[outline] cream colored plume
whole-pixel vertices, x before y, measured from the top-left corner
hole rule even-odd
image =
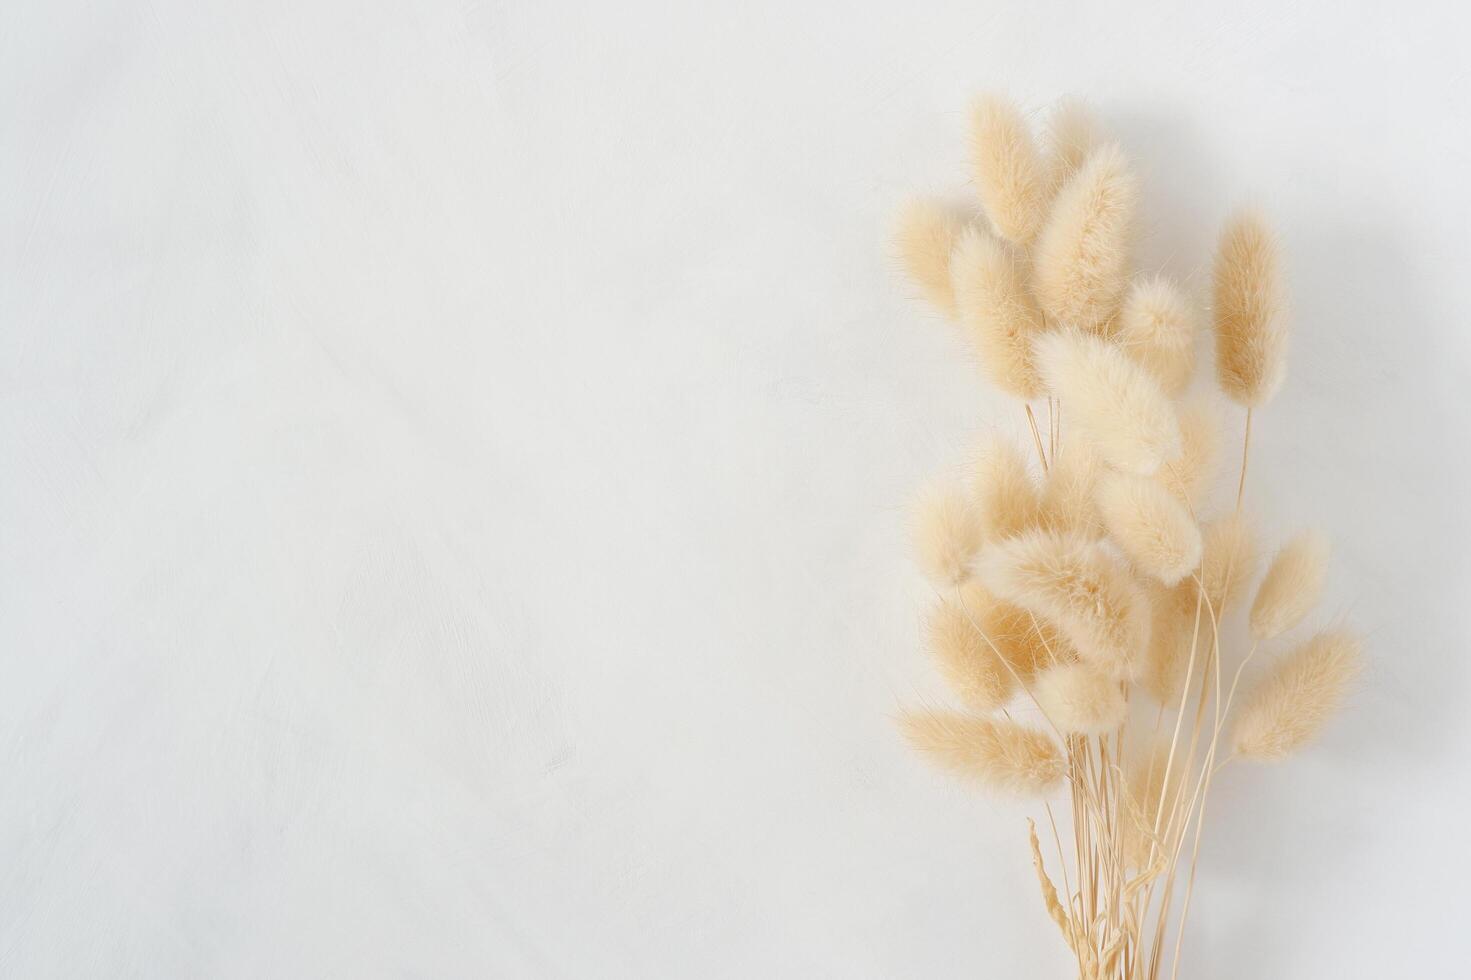
[[[1092,668],[1081,663],[1056,665],[1039,673],[1034,681],[1033,695],[1047,718],[1064,734],[1102,735],[1117,729],[1124,721],[1127,705],[1119,680],[1101,674]]]
[[[1173,586],[1197,567],[1201,559],[1202,539],[1194,520],[1179,500],[1166,488],[1154,480],[1123,473],[1109,473],[1098,484],[1097,499],[1098,508],[1110,536],[1140,570],[1168,586]]]
[[[957,601],[941,599],[926,623],[930,647],[942,675],[955,693],[970,707],[984,711],[992,710],[1005,704],[1015,689],[1016,678],[983,628],[987,613],[994,604],[974,583],[961,585],[961,598]]]
[[[1198,512],[1216,477],[1220,426],[1218,414],[1212,403],[1204,396],[1197,396],[1188,399],[1178,407],[1177,415],[1181,438],[1181,451],[1179,456],[1162,467],[1157,475],[1161,482],[1179,499]]]
[[[986,638],[990,641],[989,645],[1024,683],[1028,683],[1039,670],[1056,663],[1076,662],[1076,656],[1070,643],[1052,626],[1025,610],[990,593],[978,582],[971,580],[960,587],[958,601],[968,620],[977,625]]]
[[[1180,456],[1181,435],[1174,408],[1155,380],[1113,344],[1073,328],[1043,334],[1034,344],[1037,362],[1047,389],[1061,400],[1067,424],[1095,448],[1107,463],[1121,470],[1140,475],[1153,475],[1163,463]]]
[[[959,583],[969,577],[971,563],[984,540],[984,527],[976,503],[962,487],[938,484],[928,489],[920,499],[915,518],[915,539],[916,557],[922,571],[935,584],[944,586]]]
[[[909,742],[941,766],[957,774],[975,779],[995,789],[1009,791],[1019,795],[1039,795],[1055,788],[1066,775],[1066,765],[1057,744],[1045,734],[1006,719],[975,717],[951,711],[919,710],[904,712],[899,720]]]
[[[1091,539],[1102,538],[1104,531],[1094,497],[1102,465],[1091,448],[1083,441],[1069,440],[1054,456],[1044,481],[1037,524],[1045,529],[1060,532],[1075,532]]]
[[[1059,191],[1034,248],[1035,289],[1043,311],[1056,323],[1100,330],[1117,312],[1127,279],[1137,191],[1135,180],[1119,147],[1109,144],[1094,150],[1078,172]]]
[[[950,267],[951,255],[961,231],[961,223],[936,202],[915,198],[906,203],[900,212],[895,235],[900,261],[911,280],[917,285],[928,302],[945,315],[954,317],[956,306],[951,281]]]
[[[1136,280],[1129,288],[1113,338],[1126,352],[1152,375],[1169,396],[1178,396],[1189,382],[1194,366],[1196,319],[1191,305],[1178,287],[1162,277],[1152,276]]]
[[[1244,597],[1246,585],[1254,575],[1258,556],[1256,538],[1250,521],[1241,514],[1233,514],[1209,523],[1202,528],[1202,558],[1198,575],[1218,618]],[[1183,604],[1193,609],[1195,602],[1195,591],[1187,586],[1183,591],[1186,598]],[[1203,610],[1202,615],[1208,625],[1209,611]]]
[[[1015,105],[1001,96],[992,95],[978,99],[972,110],[971,149],[975,184],[987,214],[998,234],[1012,242],[1025,245],[1034,238],[1043,220],[1046,193],[1043,164],[1028,126]]]
[[[1361,646],[1356,637],[1344,631],[1327,631],[1316,636],[1282,659],[1271,672],[1244,700],[1232,737],[1232,743],[1237,755],[1249,759],[1272,760],[1283,758],[1312,739],[1341,705],[1351,683],[1361,669]]]
[[[1189,665],[1192,647],[1196,650],[1196,672],[1192,679],[1192,685],[1199,678],[1205,655],[1213,634],[1205,606],[1201,606],[1198,637],[1196,626],[1194,583],[1186,581],[1172,590],[1158,585],[1151,595],[1152,618],[1148,649],[1140,679],[1141,686],[1154,700],[1168,707],[1176,707]]]
[[[981,441],[975,456],[973,490],[986,541],[1015,535],[1035,522],[1040,504],[1039,493],[1028,470],[1027,463],[1016,443],[997,434],[992,434]]]
[[[1220,386],[1227,395],[1245,407],[1259,407],[1272,397],[1284,377],[1286,344],[1285,301],[1275,237],[1260,216],[1248,211],[1230,221],[1222,234],[1215,266],[1213,315],[1216,335],[1216,366]]]
[[[1036,398],[1042,388],[1032,358],[1032,339],[1043,330],[1043,319],[1027,286],[1021,259],[1003,244],[979,228],[969,227],[959,237],[950,261],[951,284],[954,307],[974,346],[985,377],[1007,393],[1024,400]]]
[[[1063,99],[1051,111],[1046,127],[1047,143],[1047,166],[1049,197],[1055,194],[1077,172],[1100,141],[1097,124],[1087,104],[1075,99]]]
[[[1055,625],[1070,642],[1081,660],[1112,676],[1130,676],[1148,639],[1150,613],[1148,602],[1125,567],[1105,549],[1081,535],[1034,530],[1013,538],[986,546],[976,563],[980,581],[989,591]]]
[[[1321,594],[1330,546],[1325,536],[1312,532],[1305,532],[1293,539],[1276,555],[1259,587],[1250,615],[1250,626],[1253,639],[1266,640],[1275,638],[1298,624],[1314,606]]]

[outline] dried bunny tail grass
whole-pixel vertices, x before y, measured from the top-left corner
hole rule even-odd
[[[1342,630],[1322,632],[1282,659],[1269,675],[1246,697],[1233,733],[1232,746],[1239,757],[1261,760],[1281,759],[1314,738],[1343,701],[1350,684],[1361,669],[1361,644],[1355,636]]]
[[[1208,639],[1211,629],[1207,613],[1202,605],[1199,640],[1196,636],[1195,601],[1194,583],[1186,582],[1174,589],[1156,588],[1152,597],[1152,612],[1150,636],[1140,683],[1147,694],[1162,705],[1174,707],[1178,702],[1193,644]],[[1188,594],[1189,609],[1183,598]]]
[[[1113,339],[1153,376],[1169,396],[1178,396],[1188,384],[1194,368],[1196,317],[1188,300],[1174,284],[1158,275],[1135,280],[1126,296]]]
[[[1240,513],[1233,514],[1209,523],[1202,528],[1202,556],[1199,572],[1200,581],[1217,617],[1223,616],[1245,593],[1245,587],[1254,575],[1258,557],[1256,537],[1250,521]],[[1196,600],[1194,587],[1182,588],[1183,603],[1193,610]],[[1209,610],[1202,609],[1202,618],[1209,624]]]
[[[1156,381],[1113,344],[1073,328],[1041,335],[1033,346],[1046,387],[1070,408],[1071,425],[1114,467],[1135,474],[1149,476],[1180,453],[1181,435],[1173,406]]]
[[[1054,627],[1025,610],[992,594],[976,581],[971,579],[960,587],[957,600],[968,621],[976,627],[988,642],[988,649],[997,654],[1010,668],[1008,674],[1028,684],[1037,672],[1053,664],[1076,662],[1077,658],[1072,646]]]
[[[1218,456],[1220,427],[1218,414],[1213,404],[1202,395],[1187,400],[1178,407],[1177,416],[1181,437],[1181,449],[1179,457],[1167,463],[1157,475],[1163,485],[1187,506],[1198,510],[1215,479]]]
[[[1026,122],[1013,102],[999,96],[989,95],[977,100],[972,109],[971,124],[971,149],[975,184],[993,227],[1002,237],[1019,244],[1030,242],[1039,230],[1044,215],[1045,195],[1043,164]]]
[[[1043,310],[1056,322],[1098,330],[1115,314],[1125,286],[1138,190],[1123,153],[1111,143],[1093,151],[1078,172],[1060,190],[1035,245],[1036,291]]]
[[[1272,397],[1284,376],[1286,339],[1284,291],[1280,275],[1277,242],[1262,216],[1246,211],[1229,222],[1222,234],[1214,271],[1214,321],[1216,336],[1216,362],[1219,384],[1227,395],[1245,407],[1259,407]]]
[[[1275,638],[1298,624],[1314,606],[1321,594],[1330,548],[1326,536],[1310,531],[1298,535],[1278,552],[1259,587],[1250,615],[1250,627],[1253,638],[1260,641]]]
[[[971,562],[984,541],[984,527],[974,501],[962,488],[952,485],[935,485],[926,490],[917,507],[915,523],[915,544],[917,561],[925,575],[937,585],[953,585],[969,578]]]
[[[1136,658],[1147,642],[1150,613],[1148,604],[1125,567],[1099,545],[1080,535],[1033,530],[1015,538],[989,545],[978,559],[979,580],[992,592],[1058,627],[1083,661],[1115,677],[1127,677],[1134,671]]]
[[[1096,735],[1113,731],[1123,723],[1128,708],[1120,683],[1115,679],[1103,675],[1083,664],[1061,664],[1042,671],[1035,679],[1033,694],[1045,715],[1064,734]]]
[[[956,694],[970,707],[984,711],[993,710],[1005,704],[1015,690],[1016,679],[983,629],[984,616],[980,611],[991,604],[984,594],[971,599],[967,594],[979,590],[972,582],[962,586],[962,596],[958,601],[940,600],[926,623],[930,648],[942,676]]]
[[[1097,493],[1098,508],[1110,536],[1139,569],[1168,586],[1174,586],[1199,564],[1202,552],[1201,533],[1181,502],[1159,483],[1150,479],[1119,473],[1109,473],[1100,481]]]
[[[1046,128],[1048,187],[1053,195],[1077,172],[1100,141],[1100,135],[1096,121],[1087,104],[1080,100],[1069,98],[1058,102],[1049,116]]]
[[[1041,528],[1058,532],[1074,532],[1092,539],[1101,538],[1105,532],[1095,501],[1095,491],[1102,468],[1101,462],[1088,445],[1080,441],[1069,441],[1055,453],[1044,482],[1037,522]]]
[[[1125,861],[1133,868],[1142,869],[1149,866],[1152,854],[1157,860],[1163,849],[1153,847],[1162,804],[1179,783],[1179,766],[1169,767],[1169,741],[1154,742],[1147,753],[1135,759],[1126,771],[1121,826]],[[1167,770],[1170,776],[1168,789],[1165,784]]]
[[[1016,535],[1035,522],[1040,504],[1038,491],[1028,470],[1026,460],[1015,443],[996,433],[983,440],[978,448],[974,468],[974,494],[986,541]]]
[[[895,236],[901,264],[910,278],[920,289],[926,300],[945,315],[954,317],[956,308],[951,282],[950,267],[951,254],[961,231],[961,223],[940,205],[930,200],[915,199],[906,203],[900,211]]]
[[[1032,358],[1031,339],[1043,330],[1043,318],[1027,286],[1020,259],[1003,244],[977,227],[970,227],[960,235],[950,260],[951,285],[956,313],[973,342],[983,371],[992,382],[1008,393],[1025,400],[1036,397],[1042,389]]]
[[[1039,795],[1054,789],[1066,775],[1066,765],[1057,744],[1044,733],[1005,719],[975,717],[956,712],[931,710],[904,711],[899,722],[910,745],[930,756],[933,761],[956,774],[975,779],[991,788],[1027,796]]]

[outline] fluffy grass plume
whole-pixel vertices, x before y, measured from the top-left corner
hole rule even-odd
[[[1120,314],[1114,339],[1153,376],[1168,396],[1178,396],[1188,384],[1194,368],[1195,317],[1191,305],[1178,287],[1159,275],[1135,280],[1130,287]]]
[[[1195,638],[1195,624],[1193,583],[1184,583],[1175,589],[1156,587],[1151,596],[1151,625],[1149,642],[1139,682],[1148,695],[1162,705],[1173,707],[1178,703],[1181,686],[1187,669],[1192,643],[1199,643],[1198,656],[1204,652],[1204,645],[1211,635],[1210,624],[1206,613],[1202,610],[1199,641]],[[1185,598],[1188,594],[1188,608]]]
[[[1309,531],[1297,536],[1281,549],[1272,562],[1258,590],[1250,615],[1250,629],[1254,640],[1266,640],[1275,638],[1298,624],[1314,606],[1321,594],[1329,553],[1329,543],[1323,535]]]
[[[1091,539],[1103,537],[1104,529],[1095,501],[1095,490],[1103,467],[1097,456],[1086,443],[1073,439],[1055,454],[1044,481],[1039,510],[1038,525],[1046,529],[1059,532],[1074,532]]]
[[[1202,528],[1202,556],[1199,575],[1206,596],[1213,605],[1217,616],[1221,616],[1230,609],[1244,596],[1247,584],[1254,575],[1258,556],[1255,533],[1249,520],[1241,514],[1233,514],[1209,523]],[[1186,589],[1184,604],[1194,609],[1195,595],[1193,589]],[[1201,614],[1208,619],[1208,611]]]
[[[998,234],[1014,243],[1025,244],[1035,237],[1043,220],[1046,195],[1044,166],[1027,123],[1013,102],[996,95],[989,95],[976,100],[971,113],[971,146],[974,181],[986,212]]]
[[[1228,396],[1245,407],[1258,407],[1271,398],[1283,379],[1285,367],[1285,302],[1276,239],[1260,214],[1245,211],[1229,221],[1221,237],[1214,272],[1214,324],[1216,336],[1216,362],[1219,384]]]
[[[992,594],[979,583],[972,580],[961,587],[960,599],[967,614],[980,628],[1013,673],[1026,683],[1039,671],[1053,664],[1076,662],[1076,655],[1070,642],[1055,627],[1024,609]]]
[[[913,199],[905,204],[899,214],[895,238],[900,260],[905,271],[931,305],[947,316],[954,317],[956,310],[950,271],[951,255],[961,231],[961,223],[936,202],[922,199]]]
[[[1125,720],[1127,705],[1120,682],[1080,663],[1052,666],[1038,674],[1034,683],[1033,694],[1038,704],[1049,720],[1064,734],[1098,735],[1116,730]]]
[[[1200,564],[1203,540],[1195,522],[1180,501],[1164,486],[1153,480],[1122,473],[1110,473],[1099,482],[1097,493],[1098,510],[1110,536],[1141,571],[1169,586],[1174,585]]]
[[[1035,523],[1040,505],[1039,492],[1028,470],[1026,461],[1016,443],[995,433],[982,440],[977,449],[973,469],[973,492],[986,540],[1008,537],[1018,533]]]
[[[1351,683],[1361,669],[1361,648],[1356,636],[1339,630],[1322,632],[1282,659],[1245,699],[1231,739],[1237,756],[1259,760],[1281,759],[1313,739],[1341,705]]]
[[[1189,398],[1178,406],[1177,417],[1181,438],[1179,456],[1162,467],[1157,477],[1175,496],[1190,507],[1198,511],[1215,480],[1218,460],[1220,423],[1217,411],[1211,402],[1203,396]]]
[[[1066,764],[1057,744],[1044,733],[1005,719],[977,717],[951,711],[917,710],[904,712],[899,721],[910,743],[944,768],[959,775],[979,781],[993,788],[1025,796],[1039,795],[1055,788],[1066,774]]]
[[[1109,144],[1095,149],[1075,175],[1060,189],[1036,243],[1034,255],[1036,291],[1043,311],[1057,323],[1097,330],[1103,327],[1117,312],[1129,270],[1129,256],[1138,191],[1124,155],[1116,145]]]
[[[970,564],[984,541],[984,526],[974,499],[961,487],[949,484],[936,484],[925,491],[918,504],[915,520],[915,546],[916,558],[923,573],[936,585],[949,586],[963,581],[970,576]]]
[[[1076,99],[1064,99],[1055,106],[1049,116],[1046,128],[1047,162],[1047,176],[1049,191],[1052,196],[1075,175],[1100,141],[1098,125],[1086,103]]]
[[[1181,435],[1173,406],[1156,381],[1114,344],[1073,328],[1045,334],[1035,344],[1037,361],[1047,388],[1067,406],[1069,424],[1100,453],[1106,462],[1123,471],[1145,476],[1155,473],[1163,463],[1180,455]]]
[[[984,623],[995,604],[973,582],[962,586],[960,601],[941,599],[926,623],[930,648],[943,677],[951,688],[969,707],[988,712],[1005,704],[1015,690],[1016,678],[984,630]]]
[[[1043,317],[1027,287],[1020,257],[980,228],[970,227],[959,236],[949,265],[953,307],[972,342],[985,376],[1005,392],[1024,400],[1036,398],[1042,387],[1032,358],[1032,341],[1043,329]]]
[[[1081,660],[1112,676],[1130,676],[1147,641],[1150,615],[1147,601],[1126,568],[1104,548],[1080,535],[1034,530],[1013,538],[986,546],[976,563],[981,583],[996,595],[1055,625],[1069,641]]]

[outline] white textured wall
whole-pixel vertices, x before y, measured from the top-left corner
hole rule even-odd
[[[980,394],[943,325],[920,313],[888,264],[885,226],[905,191],[961,189],[963,102],[980,87],[1003,85],[1035,109],[1067,91],[1090,95],[1147,177],[1145,261],[1201,284],[1215,230],[1230,205],[1254,199],[1276,214],[1290,251],[1298,322],[1290,384],[1260,423],[1252,495],[1273,535],[1313,521],[1339,541],[1327,609],[1369,633],[1375,666],[1350,720],[1289,769],[1229,769],[1218,790],[1187,954],[1192,978],[1454,976],[1463,968],[1467,727],[1467,498],[1471,338],[1467,22],[1447,3],[1110,4],[1111,15],[1067,3],[843,4],[99,3],[11,0],[0,18],[0,975],[11,977],[997,978],[1066,976],[1066,959],[1036,897],[1020,808],[998,805],[931,773],[898,744],[887,716],[902,702],[936,693],[915,633],[924,590],[904,558],[907,497],[987,420],[1017,414]]]

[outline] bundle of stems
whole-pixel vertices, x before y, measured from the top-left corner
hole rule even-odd
[[[901,260],[927,302],[958,325],[986,379],[1021,402],[1030,439],[1020,444],[992,435],[976,452],[967,478],[936,484],[916,514],[916,558],[936,590],[928,641],[956,704],[905,711],[900,722],[910,742],[947,769],[997,791],[1040,800],[1050,857],[1029,819],[1031,852],[1045,904],[1086,980],[1178,977],[1211,789],[1230,762],[1281,760],[1311,740],[1340,705],[1361,665],[1360,642],[1340,627],[1283,641],[1312,612],[1323,586],[1328,546],[1312,531],[1281,546],[1252,593],[1259,552],[1245,505],[1253,419],[1282,384],[1286,346],[1285,299],[1275,237],[1261,216],[1249,211],[1229,219],[1219,241],[1208,319],[1175,282],[1131,268],[1139,190],[1128,160],[1077,102],[1058,105],[1039,140],[1014,104],[995,96],[979,99],[971,115],[971,174],[982,208],[960,216],[933,202],[913,201],[902,211],[897,238]],[[1221,422],[1209,383],[1192,384],[1199,327],[1207,318],[1213,331],[1216,387],[1242,414],[1234,499],[1212,501]]]

